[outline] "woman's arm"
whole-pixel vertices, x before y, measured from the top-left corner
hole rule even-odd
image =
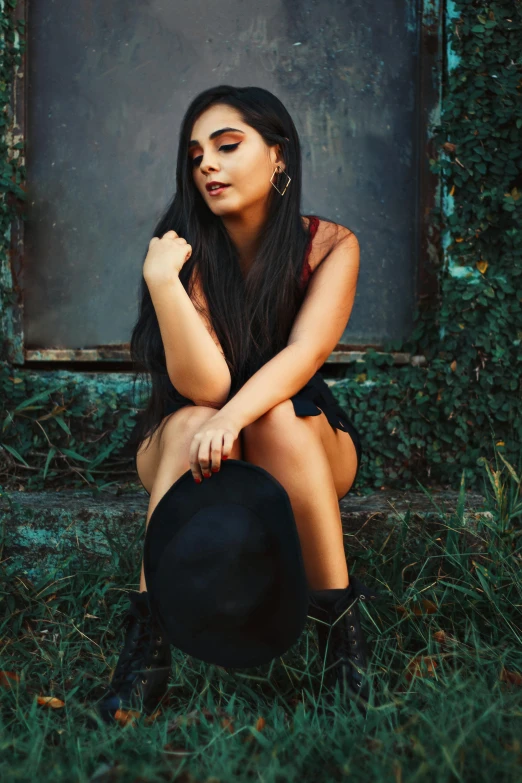
[[[327,257],[314,272],[303,302],[292,327],[287,346],[272,358],[248,379],[242,387],[221,409],[216,415],[227,416],[233,420],[239,430],[256,420],[274,406],[294,395],[319,370],[335,348],[342,336],[350,317],[354,302],[360,263],[360,253],[358,240],[348,228],[342,227],[341,239]]]
[[[165,353],[167,370],[170,380],[179,393],[191,400],[197,405],[206,405],[218,408],[223,405],[229,394],[231,382],[230,373],[219,342],[212,336],[210,320],[198,313],[177,274],[167,281],[146,279],[147,284],[158,320]],[[203,301],[202,293],[198,288],[199,302]]]
[[[281,402],[288,399],[299,391],[321,367],[324,361],[312,352],[306,343],[297,342],[287,346],[267,362],[245,382],[241,388],[215,415],[231,416],[239,431]]]

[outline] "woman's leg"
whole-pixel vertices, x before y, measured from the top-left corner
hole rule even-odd
[[[146,528],[158,503],[175,481],[189,469],[188,452],[194,434],[205,420],[216,414],[216,409],[204,406],[186,406],[169,415],[155,434],[156,438],[137,453],[137,465],[139,477],[146,489],[150,493],[150,497],[146,520]],[[241,446],[239,437],[234,444],[230,454],[230,458],[241,459]],[[147,590],[142,561],[140,584],[139,592]]]
[[[257,420],[243,429],[243,459],[264,468],[283,485],[289,496],[300,538],[304,562],[310,590],[344,589],[350,583],[344,547],[338,495],[332,469],[323,439],[337,436],[323,413],[317,416],[296,417],[291,399],[287,400],[273,408]],[[348,449],[337,452],[336,478],[341,487],[338,477],[343,470],[346,474],[355,475],[356,463],[355,449]],[[355,460],[355,464],[342,464],[351,461]],[[345,486],[340,491],[344,493]]]

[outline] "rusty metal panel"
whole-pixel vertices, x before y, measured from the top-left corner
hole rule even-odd
[[[77,357],[86,349],[89,357],[122,357],[136,314],[141,265],[156,220],[174,190],[177,133],[182,114],[195,93],[215,84],[260,85],[274,92],[286,104],[295,121],[303,146],[303,213],[316,212],[353,228],[361,244],[361,269],[355,307],[340,346],[359,347],[408,336],[418,293],[419,258],[426,205],[425,141],[429,102],[438,100],[436,68],[432,73],[432,93],[422,68],[436,63],[433,47],[439,33],[439,3],[330,0],[269,0],[259,5],[232,0],[212,3],[195,0],[174,0],[170,3],[87,0],[72,7],[64,0],[29,4],[26,86],[28,157],[28,219],[25,226],[23,343],[29,357]],[[424,167],[423,192],[419,194],[420,160]]]

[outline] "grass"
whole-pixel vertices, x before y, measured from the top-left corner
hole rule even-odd
[[[290,652],[266,666],[247,670],[228,670],[197,661],[174,648],[169,704],[153,719],[141,718],[110,727],[93,722],[93,704],[106,687],[121,649],[123,630],[117,627],[128,603],[126,590],[139,588],[140,542],[131,558],[118,559],[119,571],[73,570],[57,580],[51,576],[35,584],[14,575],[4,578],[0,593],[0,780],[5,781],[70,781],[101,783],[151,781],[265,781],[431,781],[521,781],[522,775],[522,670],[520,476],[498,453],[503,463],[496,471],[483,461],[487,514],[473,532],[465,520],[465,489],[462,483],[455,513],[428,520],[421,540],[408,538],[408,515],[397,521],[396,535],[379,542],[363,556],[349,562],[350,570],[387,599],[360,609],[371,652],[370,676],[378,695],[378,706],[370,706],[365,720],[352,703],[337,703],[332,718],[321,714],[321,667],[312,620]]]

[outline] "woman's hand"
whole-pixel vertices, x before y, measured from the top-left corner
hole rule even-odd
[[[190,466],[194,479],[199,483],[203,480],[203,476],[210,477],[212,472],[216,472],[220,469],[222,460],[227,459],[230,455],[234,443],[239,436],[240,428],[237,423],[226,414],[219,411],[204,422],[194,435],[189,450],[189,458]]]
[[[149,249],[143,267],[143,275],[145,280],[166,281],[179,274],[181,269],[192,253],[192,246],[188,243],[173,230],[165,232],[162,238],[154,237],[149,241]]]

